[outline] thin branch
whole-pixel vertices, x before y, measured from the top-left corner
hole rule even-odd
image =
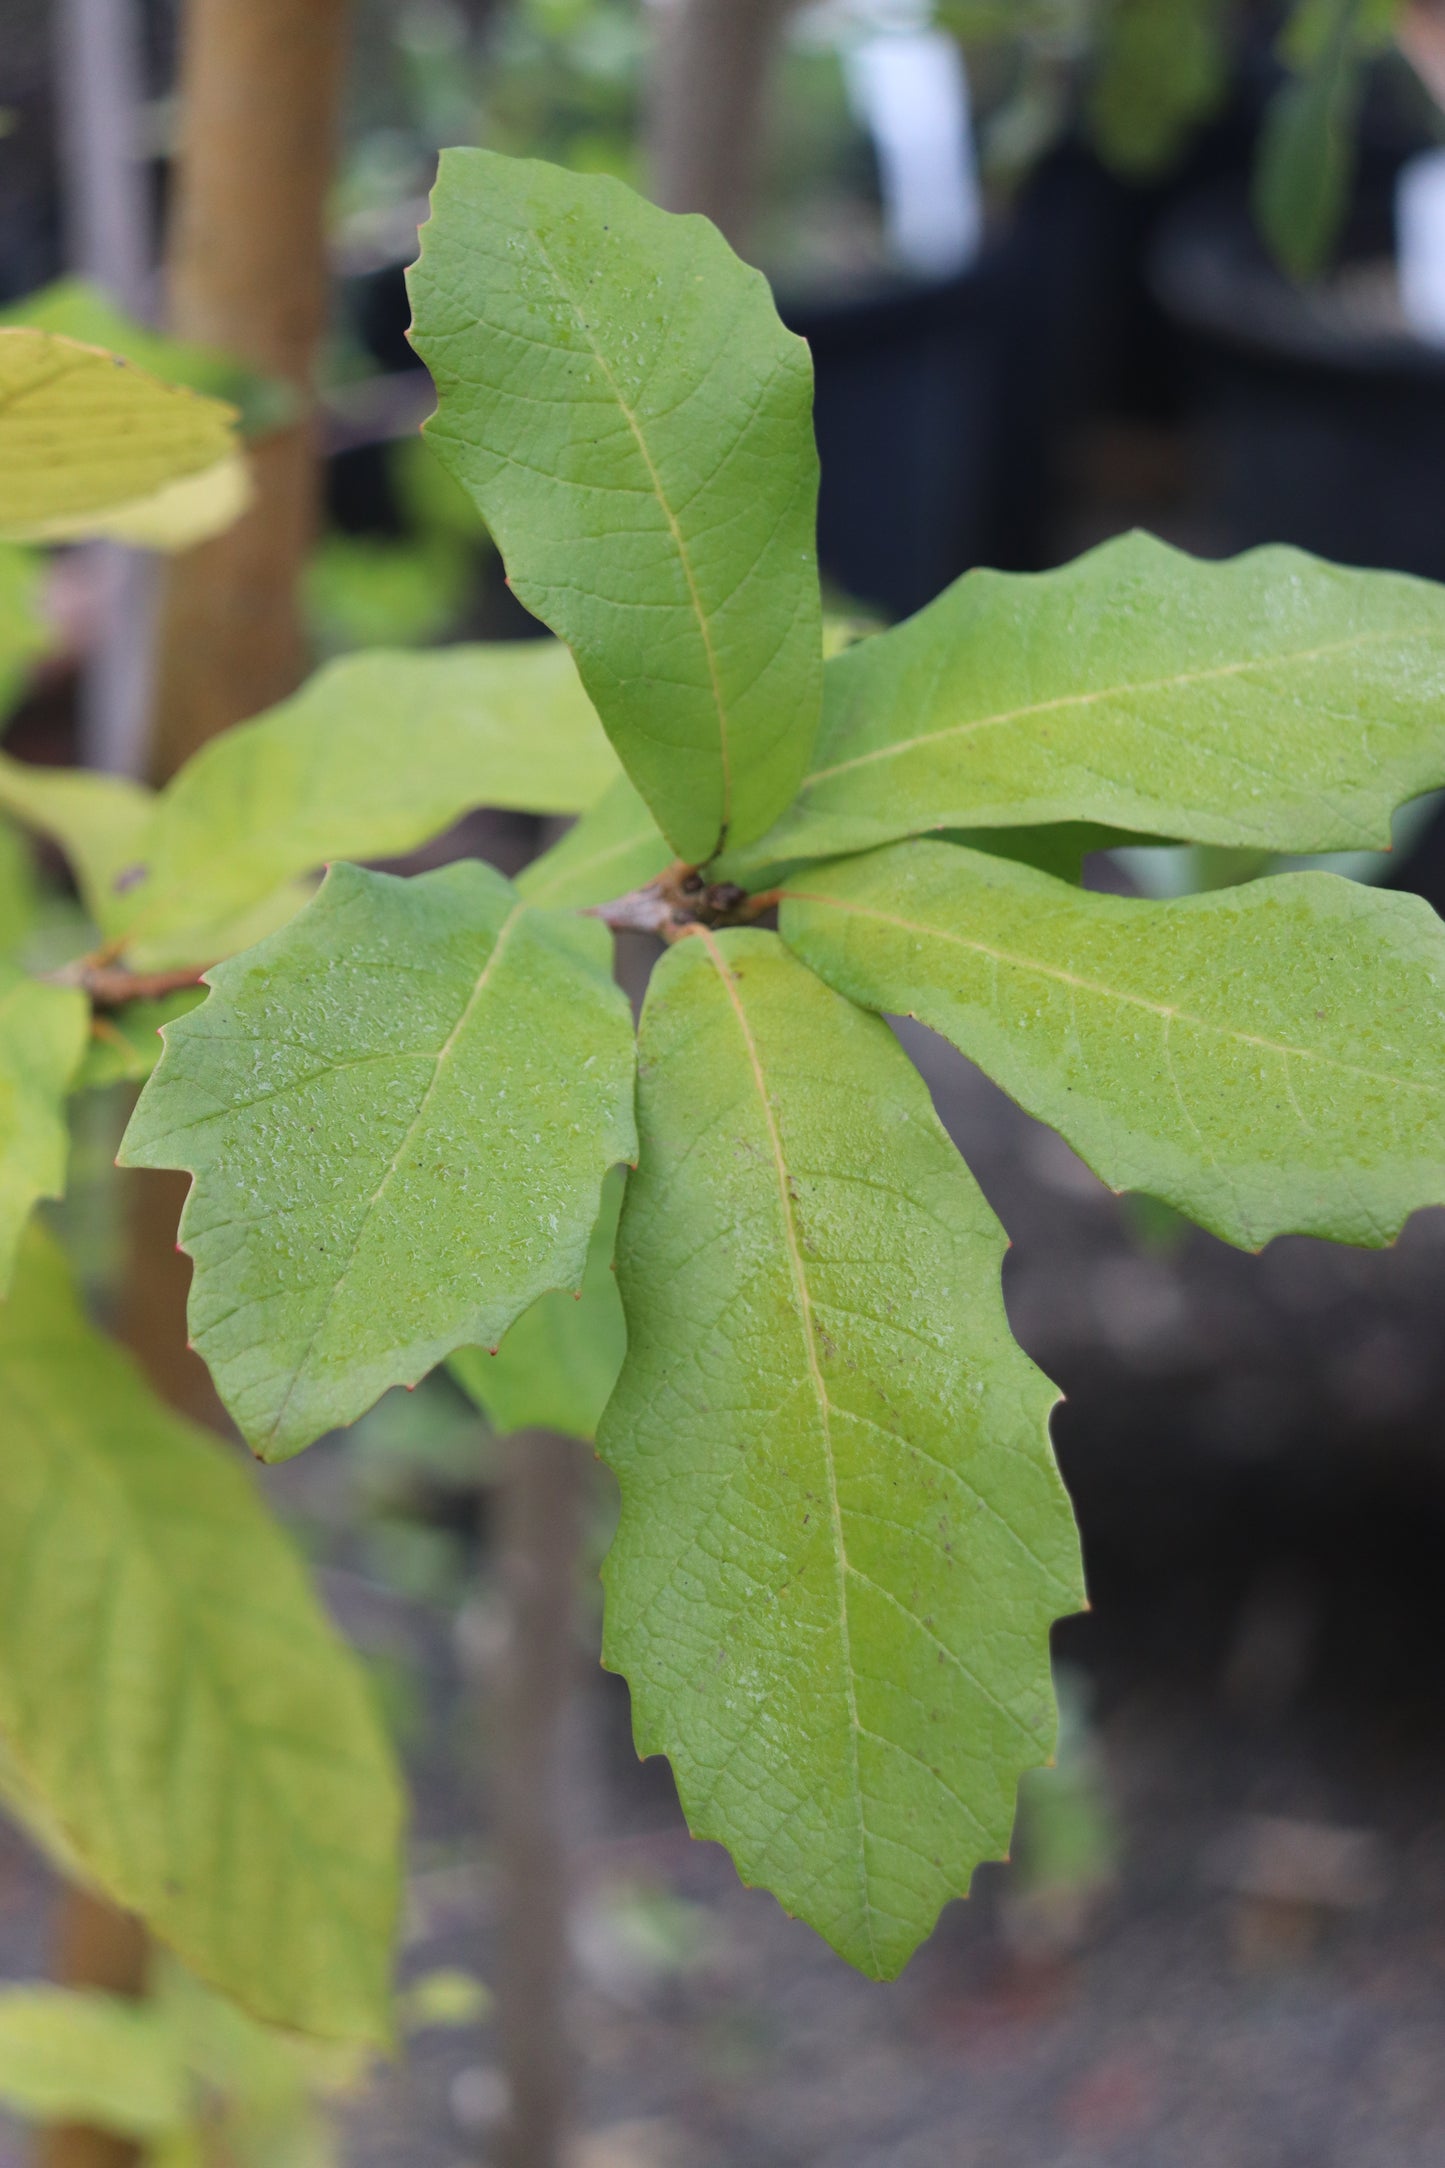
[[[663,938],[676,937],[692,915],[672,901],[659,884],[654,883],[627,893],[607,903],[589,908],[583,914],[597,918],[615,932],[626,931],[653,934]]]
[[[166,971],[132,972],[94,957],[84,957],[44,976],[44,983],[81,990],[88,995],[96,1007],[103,1009],[119,1009],[134,1001],[161,999],[172,993],[201,985],[203,967],[188,967]]]
[[[780,893],[774,890],[752,895],[731,881],[709,884],[696,868],[680,864],[673,866],[651,883],[605,903],[590,908],[584,913],[597,918],[614,931],[650,933],[671,943],[700,926],[727,927],[751,924],[776,905]]]

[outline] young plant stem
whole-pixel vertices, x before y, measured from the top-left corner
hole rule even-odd
[[[134,1999],[145,1993],[148,1949],[146,1934],[138,1921],[80,1885],[69,1885],[61,1895],[56,1930],[55,1970],[58,1977],[70,1986],[96,1989]],[[131,2140],[80,2125],[57,2124],[42,2132],[38,2150],[39,2168],[132,2168],[142,2160],[142,2149]]]
[[[550,1431],[518,1432],[504,1443],[499,1497],[499,1571],[506,1630],[494,1678],[491,1734],[492,1802],[499,1902],[498,2016],[509,2107],[500,2156],[506,2168],[560,2168],[575,2095],[574,2058],[566,2016],[568,1960],[568,1864],[560,1764],[566,1711],[572,1683],[576,1589],[586,1468],[581,1446]]]
[[[216,733],[286,696],[304,675],[308,660],[298,583],[317,520],[318,470],[313,437],[313,372],[326,314],[325,206],[343,77],[347,0],[188,0],[182,39],[179,175],[167,259],[169,322],[175,333],[233,355],[279,386],[292,404],[292,418],[251,442],[254,503],[233,528],[171,562],[165,580],[153,771],[161,780]]]
[[[768,81],[781,26],[793,0],[671,0],[660,16],[649,103],[648,128],[651,195],[664,209],[700,213],[710,217],[737,249],[744,250],[752,219],[763,144]]]
[[[710,883],[700,869],[678,863],[648,885],[588,909],[585,914],[599,919],[613,931],[650,935],[671,943],[703,925],[714,927],[753,924],[777,906],[782,892],[776,889],[751,894],[732,882]]]
[[[77,988],[87,993],[97,1009],[121,1008],[134,1001],[160,999],[171,993],[201,985],[201,971],[191,967],[153,972],[134,972],[92,956],[85,957],[44,976],[46,983]]]

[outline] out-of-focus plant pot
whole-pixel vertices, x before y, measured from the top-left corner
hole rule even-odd
[[[1195,381],[1204,506],[1210,540],[1222,555],[1263,543],[1288,542],[1342,562],[1445,579],[1445,350],[1414,335],[1400,309],[1394,273],[1392,162],[1371,172],[1355,206],[1336,273],[1311,288],[1294,287],[1272,264],[1255,235],[1242,189],[1212,188],[1181,204],[1160,231],[1151,269],[1155,292],[1187,343]],[[1400,855],[1383,884],[1417,893],[1445,911],[1445,809],[1440,809]]]
[[[1162,305],[1187,341],[1194,368],[1209,531],[1221,552],[1283,540],[1348,563],[1445,577],[1445,351],[1414,336],[1401,313],[1394,278],[1390,186],[1382,176],[1362,192],[1337,272],[1313,287],[1294,287],[1269,261],[1251,225],[1242,188],[1212,189],[1181,205],[1160,229],[1152,264],[1153,285]]]
[[[849,290],[779,296],[783,318],[811,344],[816,372],[815,423],[821,457],[820,550],[825,576],[848,596],[897,617],[915,610],[971,564],[997,560],[997,510],[1005,479],[1000,423],[1006,323],[1016,288],[1015,250],[1006,238],[991,242],[980,261],[960,276],[936,281],[880,276]],[[354,337],[384,370],[419,366],[403,338],[409,315],[400,265],[345,282],[344,308]],[[372,482],[364,461],[352,460],[341,509],[347,525],[370,525],[359,499]]]
[[[992,561],[1003,469],[1000,417],[1006,327],[1013,286],[1013,262],[1008,244],[994,242],[974,268],[936,284],[895,278],[852,293],[779,299],[781,314],[812,348],[816,374],[815,424],[822,468],[818,546],[825,576],[850,596],[898,617],[911,613],[971,564]]]

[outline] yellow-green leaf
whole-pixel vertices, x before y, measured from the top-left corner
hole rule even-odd
[[[0,328],[0,536],[12,540],[71,538],[98,532],[174,548],[228,525],[243,503],[244,487],[236,479],[235,410],[223,403],[152,376],[106,351],[40,329]]]
[[[84,996],[73,990],[40,983],[0,959],[0,1296],[9,1285],[18,1243],[36,1202],[62,1195],[69,1147],[64,1101],[85,1050],[89,1008]]]
[[[103,289],[81,276],[65,276],[23,297],[0,314],[0,326],[37,329],[108,350],[167,383],[185,386],[237,408],[242,430],[254,434],[295,420],[299,403],[293,389],[278,380],[261,377],[240,362],[216,350],[174,337],[130,318],[112,302]]]
[[[71,769],[41,767],[0,753],[0,809],[56,844],[69,861],[88,912],[101,933],[114,933],[125,918],[124,892],[129,879],[139,874],[141,850],[152,815],[156,795],[141,784],[119,777]]]
[[[1334,567],[1291,548],[1265,548],[1219,564],[1196,560],[1140,533],[1109,542],[1060,570],[1031,576],[972,571],[907,623],[845,651],[826,665],[824,725],[797,803],[768,836],[720,867],[739,876],[795,858],[841,855],[926,831],[1009,827],[1082,820],[1173,838],[1303,853],[1389,845],[1392,810],[1445,780],[1445,588],[1407,576]]]
[[[184,2121],[189,2103],[186,2076],[172,2027],[153,2008],[106,1993],[43,1987],[0,1990],[0,2103],[34,2122],[82,2121],[114,2135],[144,2141],[161,2137]]]
[[[383,2041],[389,2036],[389,1972],[399,1885],[399,1791],[393,1764],[361,1670],[321,1616],[300,1561],[259,1502],[252,1476],[231,1451],[160,1404],[130,1361],[84,1322],[57,1250],[32,1231],[9,1303],[0,1308],[0,1371],[6,1383],[6,1447],[0,1462],[0,1731],[25,1780],[92,1877],[118,1902],[134,1910],[200,1974],[269,2020],[327,2036]]]
[[[478,804],[555,813],[583,811],[620,778],[617,762],[565,647],[551,640],[462,646],[425,654],[371,651],[340,659],[321,670],[289,701],[213,741],[191,760],[158,799],[148,833],[133,840],[137,864],[108,911],[107,927],[143,962],[212,962],[233,948],[236,918],[325,861],[395,857],[431,838]]]

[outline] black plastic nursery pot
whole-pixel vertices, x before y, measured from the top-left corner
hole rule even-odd
[[[818,548],[824,576],[846,595],[894,617],[908,616],[971,565],[995,560],[998,509],[1005,465],[1000,422],[1013,263],[1008,241],[992,242],[976,264],[955,278],[931,283],[894,278],[842,295],[779,298],[780,314],[811,346],[815,369],[815,426],[822,470]]]
[[[1163,307],[1187,342],[1193,363],[1208,531],[1222,554],[1265,542],[1289,542],[1344,562],[1445,578],[1445,352],[1411,333],[1400,312],[1394,278],[1390,189],[1382,182],[1361,200],[1337,270],[1312,286],[1296,287],[1268,260],[1240,186],[1208,190],[1182,204],[1160,229],[1152,264],[1152,285]]]

